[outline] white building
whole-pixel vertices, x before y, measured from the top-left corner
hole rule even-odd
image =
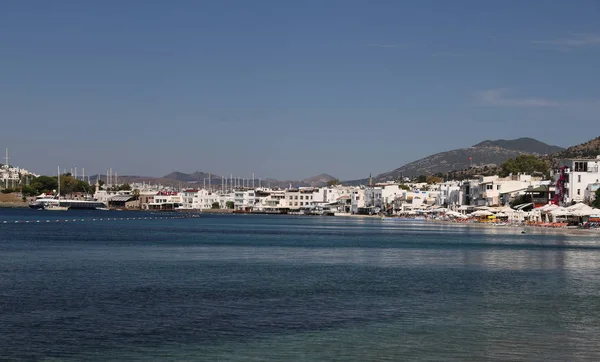
[[[499,206],[507,204],[509,200],[517,195],[525,193],[529,188],[541,185],[543,182],[541,177],[535,177],[525,174],[518,174],[502,178],[498,176],[483,176],[476,179],[466,180],[461,183],[458,197],[453,196],[450,205],[461,206],[461,205],[482,206]],[[458,203],[454,202],[458,199]]]
[[[405,190],[401,188],[398,183],[389,183],[385,184],[377,184],[377,187],[381,188],[381,196],[383,204],[391,204],[398,198],[400,198]]]
[[[148,203],[148,209],[153,210],[173,210],[179,208],[182,202],[182,198],[178,192],[172,191],[160,191],[153,197],[153,201]]]
[[[586,189],[591,189],[590,185],[600,183],[600,156],[594,159],[571,159],[561,160],[555,174],[556,188],[556,194],[559,202],[563,204],[570,204],[574,202],[582,202],[586,200]]]
[[[181,209],[190,209],[201,210],[212,209],[214,203],[218,203],[221,209],[227,208],[227,203],[230,201],[234,201],[234,193],[223,193],[219,191],[213,191],[205,189],[195,190],[197,189],[189,189],[178,193],[181,198]]]
[[[284,197],[280,201],[280,206],[284,208],[288,208],[291,210],[303,208],[311,207],[320,200],[323,195],[319,191],[319,189],[308,187],[307,188],[289,189],[284,190]]]
[[[585,198],[584,202],[588,203],[592,203],[596,198],[596,192],[600,187],[600,183],[592,183],[587,186],[587,187],[584,194]]]
[[[256,200],[255,191],[253,190],[236,190],[234,193],[234,209],[237,210],[250,211],[254,208]]]
[[[21,182],[22,177],[27,177],[31,178],[39,176],[32,173],[25,169],[8,165],[0,165],[0,188],[12,188],[18,186]]]
[[[520,193],[524,193],[531,186],[535,187],[540,185],[542,181],[542,177],[536,177],[526,174],[518,174],[502,178],[495,176],[484,177],[480,178],[479,194],[476,198],[476,204],[480,206],[500,206],[506,204],[510,199],[512,197]]]
[[[180,192],[181,202],[180,208],[183,209],[194,209],[195,204],[194,201],[196,197],[197,200],[197,195],[199,190],[195,189],[187,189]]]
[[[460,205],[460,190],[461,186],[460,182],[456,181],[447,181],[449,182],[444,182],[439,185],[439,196],[435,203],[439,206],[445,205],[452,208],[454,206]]]
[[[267,188],[257,188],[255,191],[255,203],[252,211],[265,212],[274,212],[285,207],[283,206],[285,198],[285,191],[281,190],[274,190]]]

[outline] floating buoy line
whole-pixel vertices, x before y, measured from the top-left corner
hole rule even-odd
[[[79,218],[57,219],[47,219],[25,220],[6,220],[0,221],[0,224],[21,224],[56,223],[89,222],[112,221],[154,220],[179,219],[187,219],[200,217],[197,215],[178,215],[176,216],[146,217],[111,217],[89,218]]]

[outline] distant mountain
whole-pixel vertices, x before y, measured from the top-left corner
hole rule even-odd
[[[180,181],[170,178],[161,178],[144,176],[126,175],[123,176],[119,175],[117,181],[120,185],[125,183],[129,184],[136,183],[159,184],[164,186],[177,187],[181,185],[183,187],[192,187],[195,185],[193,183]],[[100,175],[98,178],[104,182],[108,181],[105,175]],[[94,183],[97,177],[93,176],[90,178],[92,183]]]
[[[118,183],[141,183],[143,182],[168,186],[178,187],[178,186],[194,188],[203,186],[205,182],[208,186],[210,177],[210,183],[215,187],[220,187],[222,180],[221,176],[198,171],[192,173],[174,172],[159,178],[138,176],[119,176]],[[257,177],[254,181],[255,186],[287,188],[291,186],[294,187],[317,187],[326,186],[328,181],[337,179],[329,174],[321,174],[301,180],[281,180],[273,179],[259,180]],[[99,178],[105,182],[106,177],[102,176]],[[245,181],[250,184],[252,181]]]
[[[337,180],[336,179],[336,178],[328,174],[322,173],[322,174],[315,176],[302,180],[302,182],[308,184],[309,186],[316,187],[326,186],[329,181]]]
[[[173,172],[169,174],[162,177],[162,178],[177,181],[193,183],[203,183],[205,179],[208,183],[209,178],[211,181],[215,180],[221,180],[221,176],[216,175],[198,171],[189,174],[180,172]]]
[[[484,168],[485,166],[489,169],[521,154],[526,154],[545,155],[549,153],[563,151],[561,147],[549,145],[531,138],[521,138],[513,140],[487,140],[479,143],[469,148],[462,148],[439,153],[411,162],[392,171],[386,172],[376,176],[373,178],[374,182],[378,182],[398,180],[404,177],[408,177],[412,178],[421,175],[431,175],[447,173],[451,171],[467,169],[474,166]],[[364,184],[368,182],[368,178],[359,180],[347,181],[342,184]]]
[[[315,176],[301,180],[279,180],[271,178],[262,181],[262,186],[267,186],[283,188],[293,187],[322,187],[327,185],[328,181],[335,180],[336,178],[330,175],[326,174],[321,174],[316,176]]]
[[[188,174],[180,172],[173,172],[163,176],[163,178],[172,180],[177,181],[181,181],[185,182],[190,181],[195,181],[192,179],[190,174]]]
[[[552,155],[552,158],[556,160],[560,159],[569,158],[594,158],[600,155],[600,137],[596,137],[596,138],[581,144],[574,146],[568,148],[556,153]]]
[[[549,145],[532,138],[525,137],[512,140],[506,140],[502,139],[493,141],[489,140],[484,141],[473,146],[474,148],[489,147],[496,147],[508,150],[518,151],[524,153],[538,154],[542,155],[546,154],[550,155],[564,150],[562,147]]]

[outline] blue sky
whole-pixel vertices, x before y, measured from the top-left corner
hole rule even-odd
[[[74,166],[102,174],[109,167],[121,174],[160,176],[176,170],[186,172],[200,170],[217,174],[298,179],[325,172],[343,179],[360,178],[397,168],[405,163],[433,153],[471,145],[486,139],[530,137],[561,146],[576,144],[599,135],[600,81],[600,2],[596,1],[312,1],[92,1],[4,1],[0,13],[0,147],[10,147],[12,162],[41,173],[53,173],[57,165],[67,169]]]

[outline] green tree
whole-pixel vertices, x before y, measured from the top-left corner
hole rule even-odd
[[[419,183],[423,183],[427,182],[427,176],[423,175],[419,175],[417,178],[417,182]]]
[[[57,189],[58,185],[57,181],[57,177],[44,176],[40,176],[31,180],[30,186],[37,190],[37,194],[46,193],[52,192],[52,191]]]
[[[83,192],[90,193],[94,190],[93,189],[87,182],[80,180],[76,180],[75,188],[75,192]]]
[[[437,184],[443,182],[443,180],[441,177],[435,176],[427,176],[426,178],[426,182],[429,184]]]
[[[220,205],[219,202],[213,202],[211,206],[212,209],[220,209]]]
[[[233,201],[227,201],[226,204],[226,208],[230,209],[234,209],[234,205],[235,205]]]
[[[22,187],[21,191],[24,196],[34,196],[38,195],[38,193],[36,189],[34,187],[25,185],[25,186]]]
[[[541,159],[534,155],[520,155],[510,159],[503,163],[501,166],[500,176],[505,177],[511,174],[524,173],[528,174],[532,174],[535,172],[540,172],[546,174],[549,169],[549,165],[545,160]]]
[[[403,190],[408,191],[410,191],[410,187],[404,184],[400,184],[398,187]]]
[[[65,174],[67,175],[61,175],[60,185],[61,187],[60,193],[63,195],[69,195],[77,191],[78,182],[69,174]]]
[[[332,179],[334,180],[330,180],[327,182],[327,186],[333,186],[338,185],[340,184],[340,180],[338,179]]]
[[[127,183],[121,185],[119,185],[118,190],[121,191],[129,191],[131,190],[131,186]]]
[[[596,208],[600,208],[600,187],[595,193],[595,198],[592,204],[592,206]]]

